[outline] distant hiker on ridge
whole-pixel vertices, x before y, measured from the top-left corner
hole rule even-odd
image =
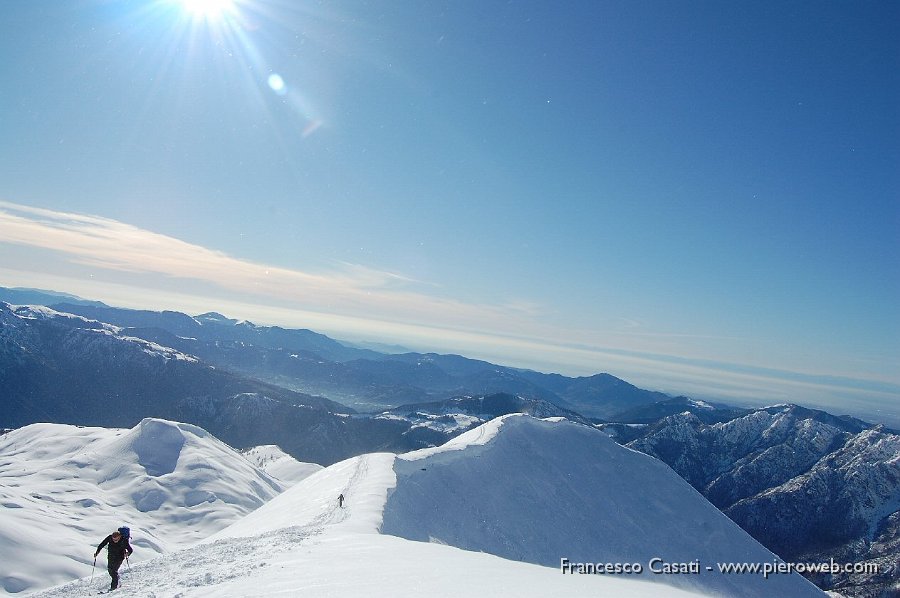
[[[344,495],[341,493],[338,498],[339,506],[340,507],[342,507],[344,499]]]
[[[132,554],[133,550],[129,543],[128,539],[123,537],[121,532],[116,530],[102,541],[98,546],[94,554],[94,560],[105,545],[108,546],[108,571],[111,578],[110,592],[118,587],[119,579],[118,571],[122,563],[126,556]]]

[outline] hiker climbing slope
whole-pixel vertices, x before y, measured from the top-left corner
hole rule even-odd
[[[133,550],[127,537],[124,537],[121,531],[116,530],[102,541],[98,546],[94,554],[95,559],[105,545],[108,547],[108,571],[111,578],[110,592],[118,587],[119,581],[118,571],[126,556],[132,554]]]

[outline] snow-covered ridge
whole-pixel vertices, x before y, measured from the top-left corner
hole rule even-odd
[[[715,408],[714,406],[704,401],[700,400],[689,399],[688,402],[692,405],[698,408],[710,410],[714,410]]]
[[[47,320],[70,326],[85,334],[94,334],[128,343],[144,353],[153,356],[159,357],[166,361],[174,359],[183,361],[198,362],[197,358],[171,348],[133,336],[123,334],[123,328],[81,316],[54,310],[48,307],[31,305],[21,306],[15,306],[7,304],[0,304],[0,311],[8,311],[9,316],[21,320]],[[15,330],[15,322],[7,316],[2,322]]]
[[[313,463],[305,463],[298,461],[286,453],[276,445],[261,445],[240,452],[244,457],[271,476],[289,485],[296,483],[324,468],[320,465]]]
[[[521,414],[512,414],[496,418],[480,426],[450,440],[441,446],[422,449],[401,455],[400,460],[413,461],[423,459],[447,452],[460,451],[473,447],[485,445],[497,435],[504,422],[511,418],[520,417],[528,417]]]
[[[209,312],[192,317],[192,319],[201,325],[207,324],[226,325],[232,326],[238,324],[237,320],[229,318],[217,312]]]
[[[79,524],[77,531],[61,521],[42,530],[66,535],[73,565],[66,574],[86,578],[40,594],[47,598],[78,595],[102,584],[88,580],[90,546],[118,524],[131,523],[137,549],[118,593],[127,597],[272,596],[366,596],[372,598],[419,595],[445,597],[511,595],[540,598],[550,595],[642,597],[703,595],[730,596],[821,596],[817,589],[795,575],[763,580],[760,576],[682,575],[562,575],[558,559],[586,562],[648,562],[656,556],[668,562],[771,561],[774,557],[722,515],[660,462],[615,444],[599,430],[557,418],[551,421],[513,414],[490,422],[441,447],[398,456],[386,453],[364,454],[321,469],[275,497],[276,484],[239,454],[196,427],[158,420],[145,420],[133,430],[90,430],[63,426],[22,428],[0,444],[0,459],[10,462],[8,481],[16,482],[23,461],[33,455],[54,461],[43,483],[48,489],[63,472],[72,481],[90,471],[90,484],[117,490],[81,508],[107,510],[108,521],[99,521],[91,511],[73,511],[60,490],[54,504]],[[192,507],[178,497],[198,487],[198,478],[223,482],[209,492],[259,498],[267,483],[272,490],[264,504],[187,548],[149,544],[168,536],[184,537],[177,526],[191,521]],[[6,585],[28,581],[12,571],[24,571],[37,585],[67,559],[62,553],[44,567],[20,546],[0,556],[18,556],[13,568],[0,560],[0,575]],[[124,518],[119,496],[148,496],[148,488],[169,492],[156,508]],[[53,431],[75,438],[67,446],[75,455],[62,459],[46,438]],[[37,504],[21,505],[33,523],[44,516]],[[0,532],[12,537],[8,519],[0,519]],[[258,454],[277,456],[275,448],[265,446]],[[134,492],[132,478],[138,476],[144,485]],[[243,479],[245,491],[236,492]]]
[[[562,408],[544,400],[501,392],[482,395],[465,395],[439,401],[402,406],[380,413],[375,419],[402,421],[411,424],[411,430],[428,429],[447,436],[467,430],[505,414],[522,413],[543,419],[560,416],[584,423],[588,421],[578,414]]]
[[[107,330],[102,330],[98,332],[135,345],[143,352],[149,355],[161,357],[166,361],[173,359],[182,361],[199,362],[199,360],[195,357],[151,341],[147,341],[137,337],[125,335]]]
[[[85,317],[64,312],[60,312],[44,306],[32,305],[12,305],[8,304],[14,316],[25,319],[43,320],[54,319],[68,320],[76,322],[95,325],[95,327],[117,332],[121,329],[112,325],[89,319]]]
[[[91,550],[108,532],[125,523],[132,527],[136,552],[132,564],[198,541],[252,511],[282,491],[282,485],[242,458],[231,448],[194,425],[147,418],[131,430],[80,427],[57,424],[31,424],[0,437],[0,551],[0,585],[7,593],[42,587],[84,575],[91,565]]]
[[[478,416],[462,413],[451,413],[435,414],[423,412],[416,412],[410,429],[425,428],[446,434],[450,434],[467,429],[477,424],[483,423],[485,419]],[[410,417],[387,412],[375,415],[373,419],[393,420],[407,422],[411,421]]]
[[[397,482],[385,506],[382,532],[424,542],[435,542],[469,550],[486,552],[514,560],[558,567],[562,556],[574,562],[644,563],[643,579],[721,596],[821,596],[820,591],[798,575],[766,579],[719,574],[716,562],[773,562],[777,558],[711,505],[664,463],[618,445],[599,430],[558,418],[551,421],[515,414],[493,420],[440,447],[401,455],[394,464]],[[651,573],[647,564],[656,557],[670,563],[700,562],[698,574],[661,576]]]

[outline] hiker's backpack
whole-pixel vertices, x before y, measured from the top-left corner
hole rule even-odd
[[[122,526],[124,527],[119,527],[118,530],[122,536],[126,541],[130,541],[130,528],[126,526]]]

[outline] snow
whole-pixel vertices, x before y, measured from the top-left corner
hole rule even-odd
[[[103,328],[117,331],[121,329],[109,324],[103,323],[80,316],[63,312],[59,312],[48,307],[36,305],[13,305],[7,304],[17,317],[25,319],[45,320],[50,319],[58,319],[69,320],[84,323],[91,323]]]
[[[550,567],[559,565],[562,556],[573,562],[636,562],[645,564],[644,577],[660,579],[645,567],[652,558],[659,557],[670,563],[701,562],[700,575],[666,575],[664,581],[687,589],[729,596],[758,596],[766,591],[785,596],[821,595],[819,591],[796,575],[764,580],[705,571],[718,562],[772,562],[777,558],[699,495],[690,485],[657,459],[622,447],[598,430],[562,419],[542,420],[516,414],[500,417],[440,447],[417,451],[398,458],[395,467],[398,482],[385,507],[383,532],[414,540],[439,543]]]
[[[488,417],[483,417],[462,413],[449,411],[439,414],[420,412],[406,416],[386,412],[376,415],[377,419],[411,422],[411,429],[426,428],[446,434],[451,434],[485,422]]]
[[[392,467],[395,454],[379,453],[359,456],[337,463],[314,474],[298,483],[260,509],[214,535],[209,540],[247,536],[255,536],[261,533],[275,533],[282,529],[295,527],[318,529],[324,526],[340,526],[343,531],[358,533],[376,533],[381,523],[381,513],[389,488],[393,487],[395,479]],[[342,493],[349,508],[338,508],[338,497]],[[353,507],[354,518],[349,518],[351,503]]]
[[[708,410],[715,410],[714,406],[704,401],[700,400],[688,399],[688,403],[697,408]]]
[[[216,312],[210,312],[194,316],[192,319],[201,325],[208,323],[230,325],[234,325],[238,322],[236,321]]]
[[[95,334],[101,337],[112,338],[129,343],[148,355],[160,357],[165,361],[174,360],[197,362],[197,358],[147,340],[123,334],[123,328],[71,314],[56,311],[48,307],[31,305],[23,306],[10,306],[10,315],[19,320],[57,320],[62,322],[69,321],[78,323],[77,328],[86,334]],[[17,322],[11,320],[7,322],[12,329],[17,327]],[[5,316],[7,312],[0,310]]]
[[[504,421],[513,416],[499,417],[448,441],[444,445],[416,450],[400,456],[401,460],[412,461],[424,459],[439,454],[463,450],[473,447],[484,446],[497,435]]]
[[[320,464],[306,463],[298,461],[286,453],[279,447],[275,445],[263,445],[242,451],[242,455],[269,475],[290,486],[302,480],[323,468]]]
[[[100,333],[125,341],[136,344],[145,353],[149,355],[162,357],[166,361],[173,359],[182,361],[199,362],[197,358],[183,353],[174,349],[160,345],[156,343],[139,338],[120,334],[116,334],[107,330],[100,331]]]
[[[375,416],[375,419],[379,419],[397,421],[402,421],[404,422],[408,420],[404,417],[403,417],[385,412]]]
[[[393,598],[405,596],[425,596],[433,598],[508,596],[545,598],[561,591],[572,597],[618,596],[623,598],[694,597],[699,595],[668,588],[661,594],[660,585],[594,576],[562,576],[558,570],[505,560],[488,554],[469,552],[434,544],[420,544],[385,535],[343,534],[332,530],[289,528],[278,533],[222,540],[163,557],[125,571],[117,595],[126,598],[149,597],[164,598],[236,597]],[[102,569],[92,583],[85,579],[33,596],[45,598],[66,598],[89,595],[106,583],[108,578],[98,581]]]
[[[195,426],[148,419],[130,431],[41,424],[25,427],[0,438],[0,478],[5,508],[0,512],[0,579],[6,592],[33,590],[81,577],[35,595],[50,598],[87,595],[109,583],[101,556],[90,580],[94,546],[117,525],[131,524],[136,552],[123,570],[121,597],[291,596],[392,598],[399,596],[621,596],[626,598],[668,596],[822,596],[800,577],[692,576],[691,586],[673,576],[562,575],[559,557],[591,562],[664,556],[671,559],[772,560],[771,556],[660,462],[615,444],[600,431],[563,420],[545,421],[514,414],[487,423],[442,446],[397,456],[386,452],[357,456],[317,471],[285,489],[248,459],[271,465],[282,459],[276,447],[258,447],[246,458]],[[212,493],[217,499],[191,506],[183,498],[193,490]],[[136,506],[154,490],[161,492],[152,509],[142,513]],[[27,498],[37,493],[53,500]]]
[[[445,433],[453,433],[470,427],[474,424],[482,423],[484,420],[478,417],[466,414],[453,414],[451,413],[438,415],[432,414],[417,413],[416,415],[424,419],[424,421],[412,425],[411,429],[422,428],[426,428]]]
[[[34,424],[0,436],[0,547],[0,587],[10,593],[60,583],[85,574],[85,567],[90,568],[94,547],[110,532],[123,524],[131,526],[136,553],[131,565],[162,553],[193,544],[237,520],[280,493],[284,486],[247,462],[230,447],[195,426],[147,418],[130,430],[115,430],[54,424]]]

